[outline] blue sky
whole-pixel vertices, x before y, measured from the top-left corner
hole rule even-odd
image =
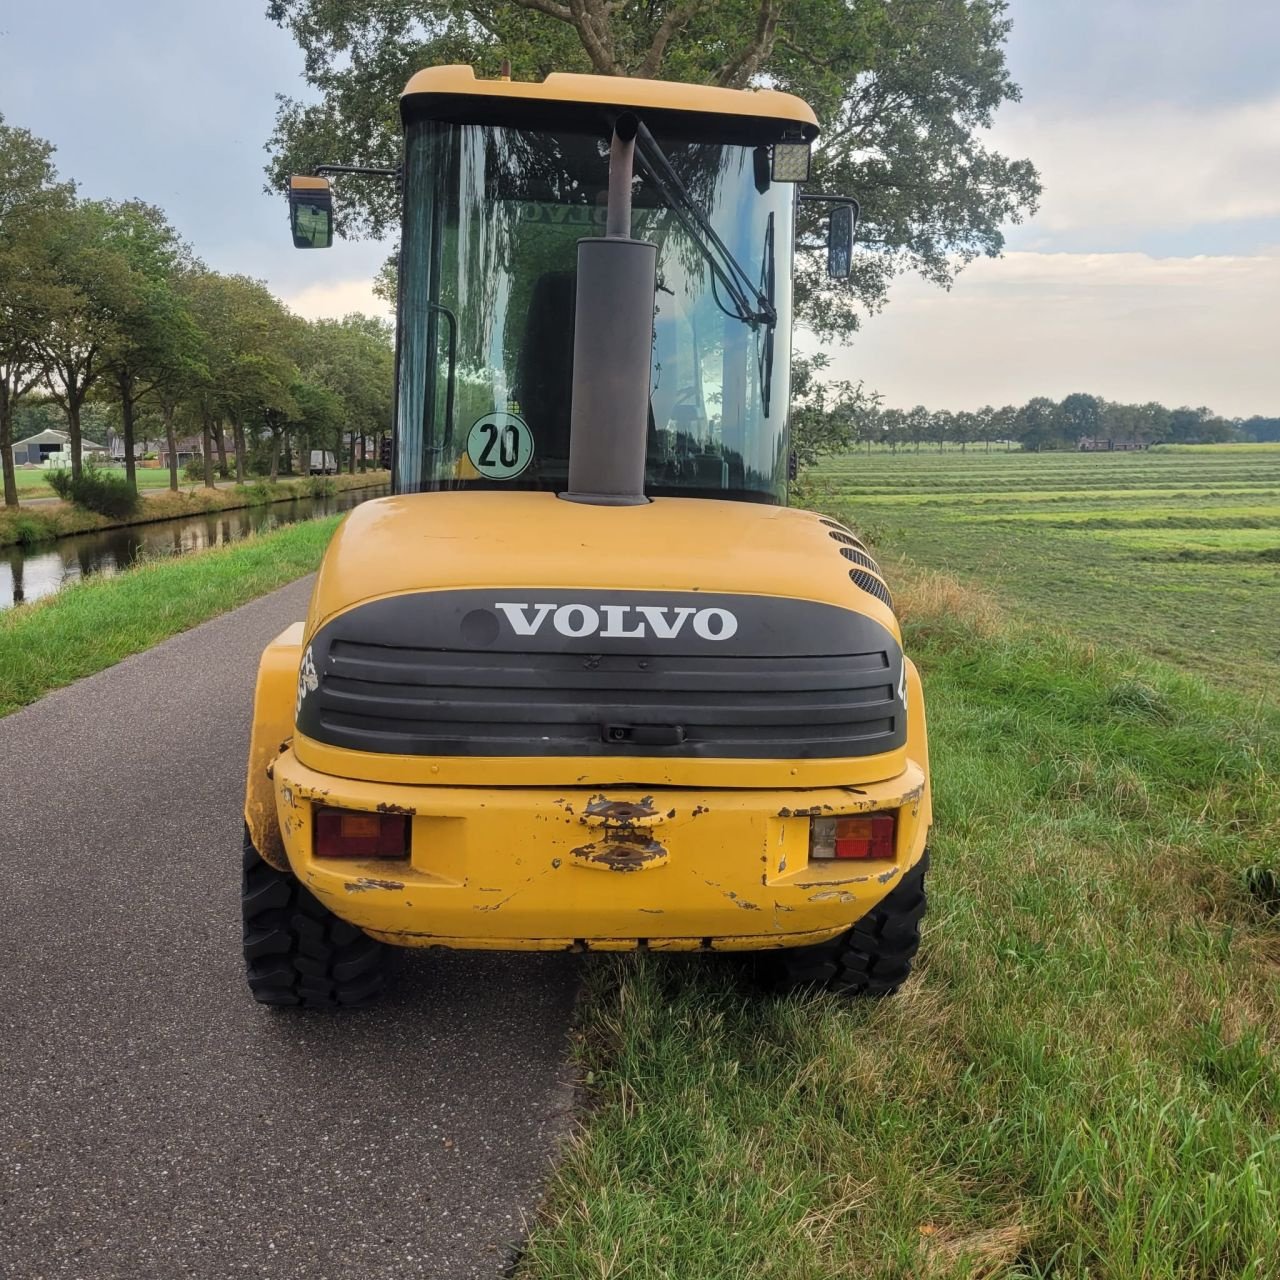
[[[1280,1],[1267,0],[1013,0],[1009,61],[1025,96],[997,119],[993,141],[1039,163],[1047,186],[1042,211],[1029,225],[1011,229],[1005,258],[973,265],[949,294],[909,279],[896,286],[890,305],[836,361],[840,371],[881,390],[889,403],[960,407],[1089,389],[1114,398],[1206,403],[1225,413],[1280,412],[1280,114]],[[367,283],[386,251],[372,244],[342,244],[329,254],[296,254],[289,249],[283,201],[261,190],[276,93],[301,94],[301,57],[289,37],[264,18],[265,0],[118,0],[110,4],[85,0],[0,0],[0,113],[55,143],[59,166],[88,196],[139,197],[160,204],[211,267],[259,276],[307,315],[372,306]]]

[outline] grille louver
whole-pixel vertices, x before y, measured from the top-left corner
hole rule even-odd
[[[892,609],[893,603],[891,594],[883,579],[878,565],[868,552],[866,545],[845,526],[828,518],[820,518],[819,522],[830,530],[829,536],[839,544],[842,557],[862,567],[849,572],[850,578],[856,586],[870,594]]]
[[[862,551],[846,547],[841,549],[841,554],[847,559],[877,574],[880,572],[877,564],[869,555]]]
[[[874,596],[892,609],[893,604],[891,595],[883,580],[861,569],[850,571],[849,576],[856,586]]]

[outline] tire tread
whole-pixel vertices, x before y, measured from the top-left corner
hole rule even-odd
[[[818,945],[772,952],[764,960],[764,977],[776,991],[823,990],[853,997],[882,997],[894,994],[909,977],[920,943],[920,925],[927,908],[925,881],[930,861],[927,849],[919,862],[908,871],[889,894],[843,934]]]
[[[256,1002],[273,1006],[329,1009],[361,1007],[375,1000],[383,988],[386,946],[332,913],[291,874],[277,870],[260,858],[245,828],[242,879],[243,945],[248,984]]]

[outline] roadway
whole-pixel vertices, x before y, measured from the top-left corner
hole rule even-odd
[[[269,1010],[250,1001],[239,956],[239,872],[243,764],[257,655],[268,640],[306,610],[307,578],[0,719],[3,930],[0,939],[0,1273],[11,1280],[102,1280],[187,1277],[323,1280],[489,1277],[501,1274],[532,1210],[555,1143],[567,1128],[572,1091],[564,1054],[577,973],[574,957],[407,952],[398,957],[391,992],[377,1008],[334,1016]]]

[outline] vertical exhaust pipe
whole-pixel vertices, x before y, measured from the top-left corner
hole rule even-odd
[[[657,246],[631,237],[631,206],[634,142],[640,121],[628,112],[617,119],[611,141],[606,236],[582,239],[577,246],[575,326],[570,425],[569,488],[561,497],[574,502],[619,506],[643,504],[648,427]]]

